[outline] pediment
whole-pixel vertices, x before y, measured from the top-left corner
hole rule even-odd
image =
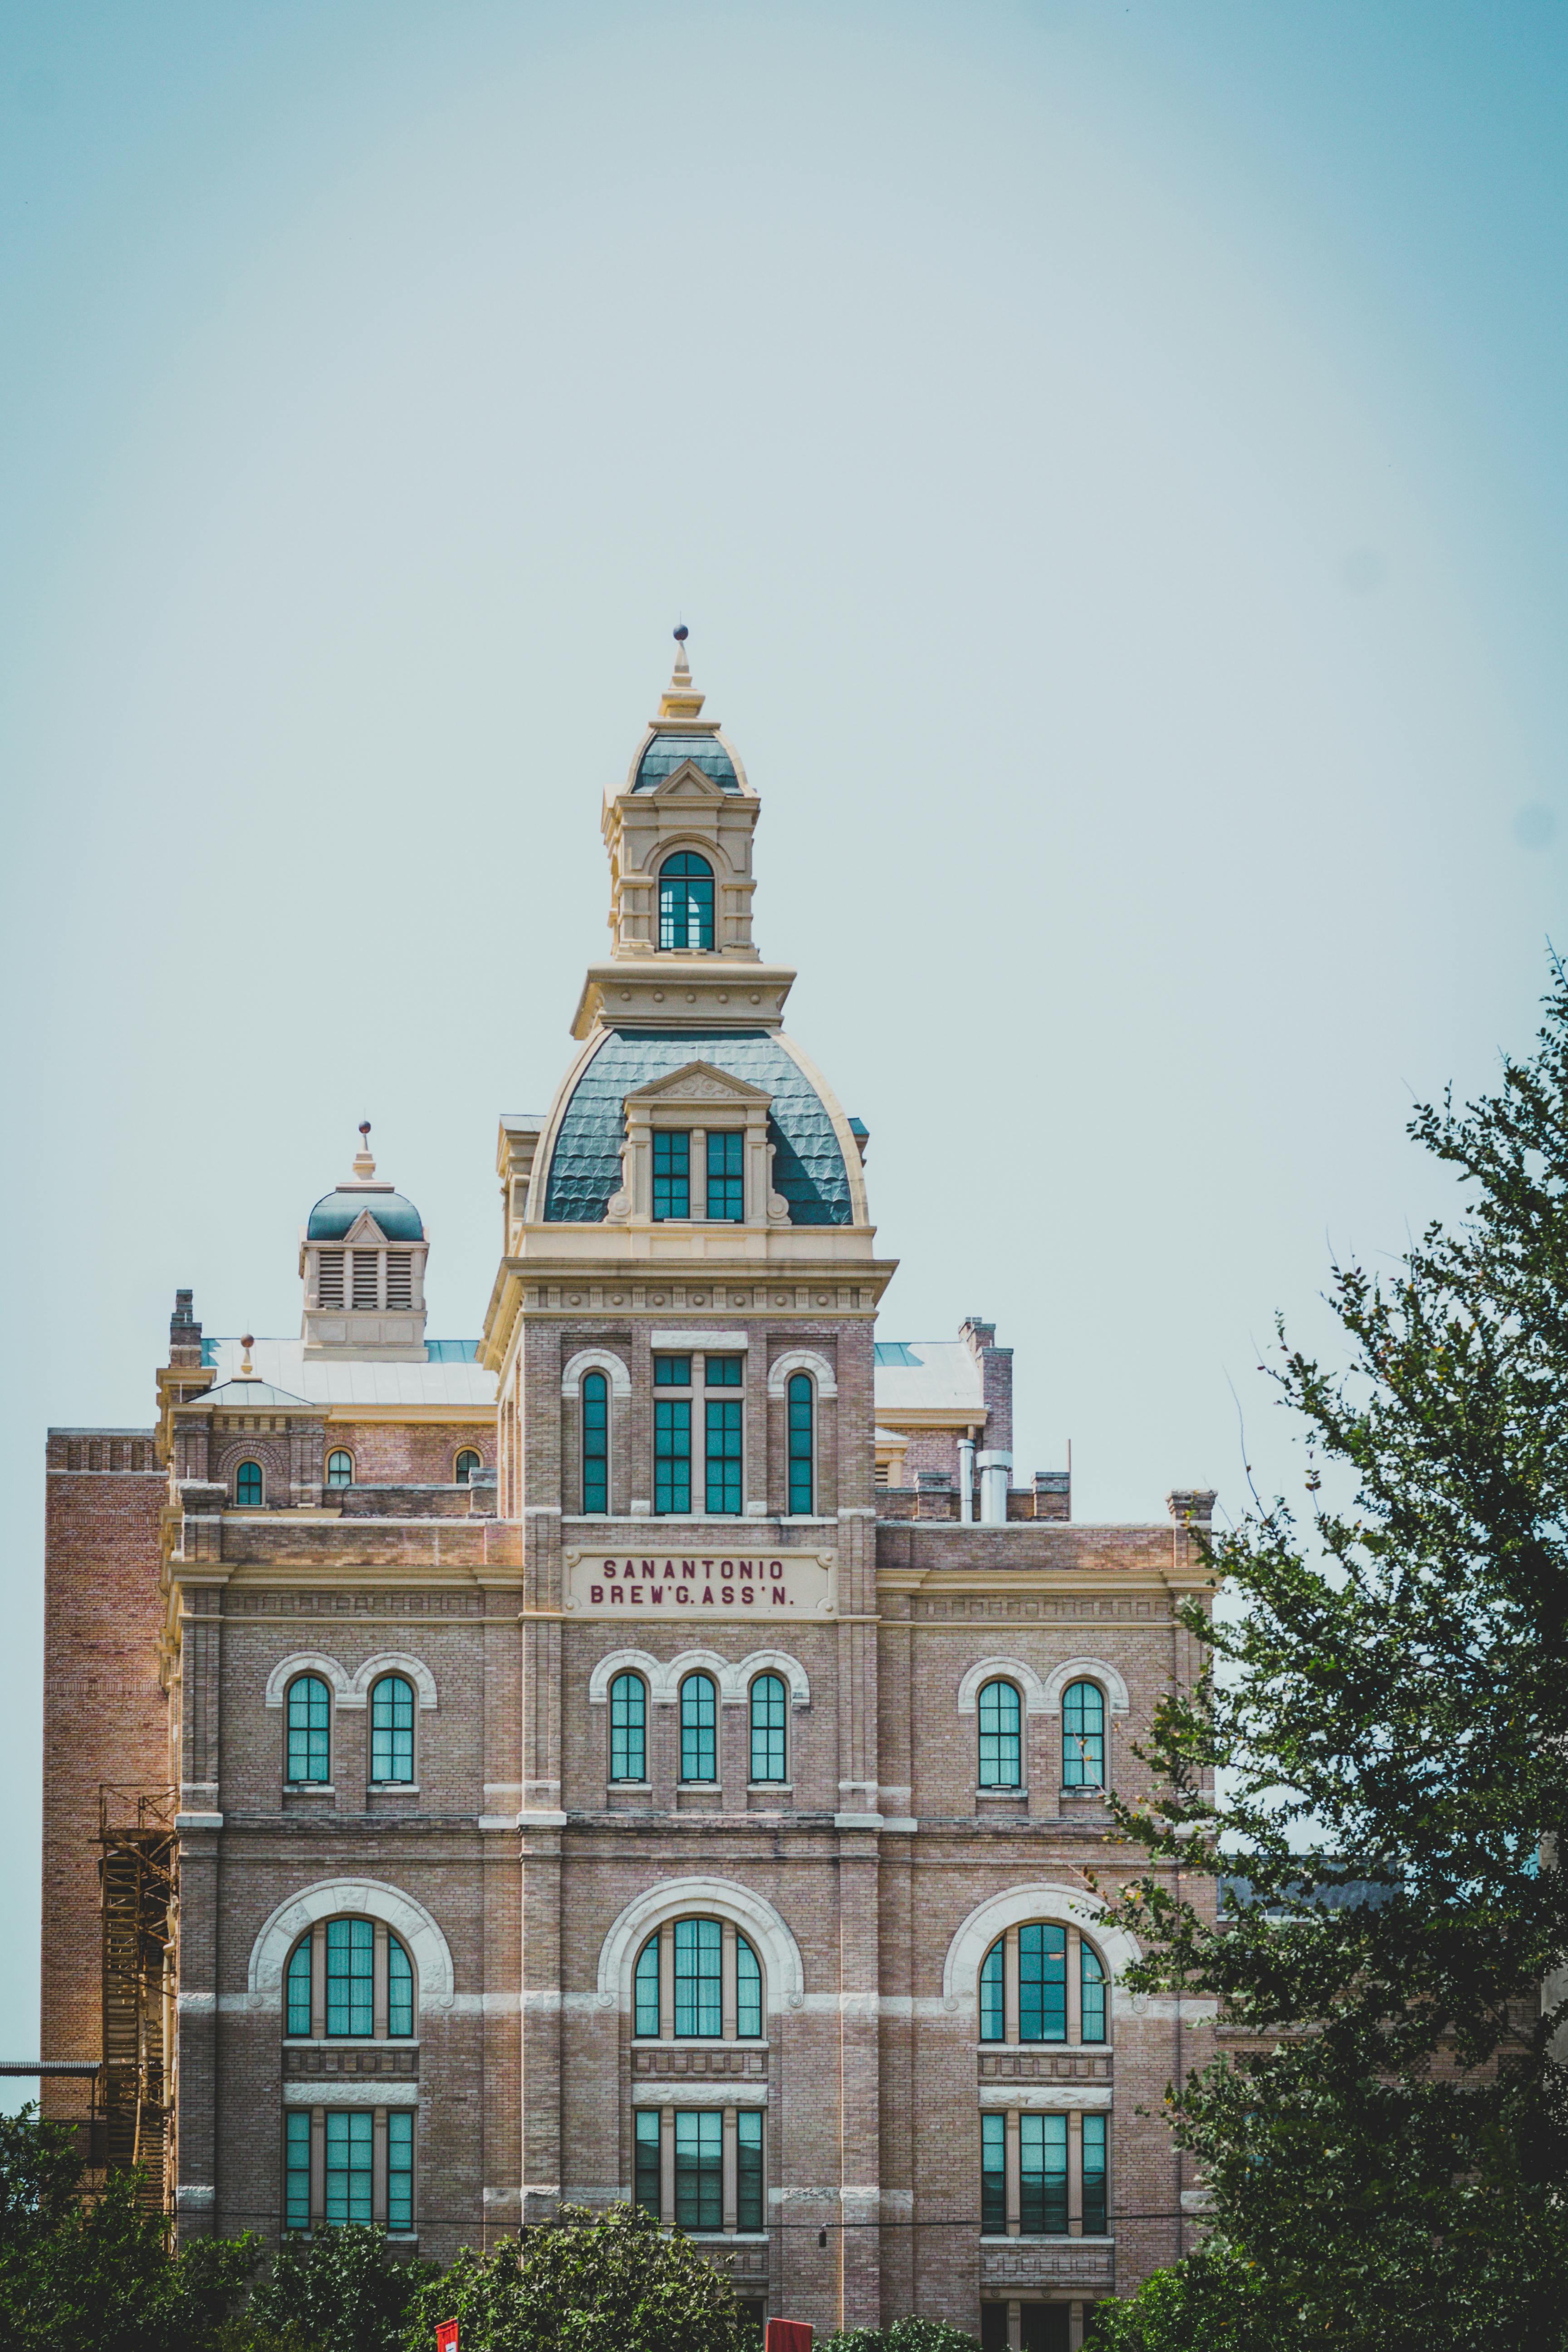
[[[353,1223],[342,1237],[342,1245],[388,1246],[389,1238],[376,1222],[372,1212],[365,1210],[361,1212]]]
[[[658,783],[641,790],[637,796],[643,799],[659,798],[695,793],[701,797],[722,802],[735,797],[734,793],[728,793],[693,760],[688,759]]]
[[[727,1106],[739,1109],[771,1105],[772,1092],[738,1078],[700,1058],[628,1092],[624,1100],[626,1107]]]

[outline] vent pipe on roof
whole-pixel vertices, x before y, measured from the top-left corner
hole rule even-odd
[[[963,1438],[958,1441],[959,1475],[959,1517],[962,1522],[970,1523],[973,1518],[973,1486],[975,1447],[973,1439]]]
[[[1013,1456],[1008,1452],[986,1451],[977,1455],[981,1480],[981,1522],[986,1525],[1005,1525],[1007,1518],[1007,1500]]]

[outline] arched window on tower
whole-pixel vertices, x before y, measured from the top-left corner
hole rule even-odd
[[[646,1752],[647,1688],[640,1675],[630,1673],[616,1675],[610,1689],[610,1781],[644,1784],[647,1779]]]
[[[696,853],[681,851],[668,858],[660,870],[658,887],[658,943],[660,950],[711,950],[714,945],[714,884],[711,866]]]
[[[784,1682],[779,1675],[769,1673],[757,1675],[752,1683],[750,1692],[751,1760],[750,1779],[754,1783],[784,1783],[787,1780],[786,1730],[788,1699]]]
[[[411,1684],[402,1675],[389,1675],[378,1679],[372,1691],[372,1780],[383,1784],[413,1783],[415,1776],[414,1749],[415,1696]]]
[[[605,1374],[592,1370],[584,1376],[581,1392],[582,1439],[582,1507],[584,1514],[605,1514],[608,1512],[609,1387]]]
[[[353,1461],[351,1454],[347,1450],[339,1449],[331,1452],[328,1456],[326,1465],[326,1482],[329,1487],[339,1488],[349,1486],[353,1482]]]
[[[330,1784],[331,1696],[326,1682],[316,1675],[301,1675],[289,1687],[287,1707],[287,1780],[291,1786]]]
[[[455,1483],[464,1485],[468,1483],[473,1474],[482,1468],[482,1457],[477,1450],[466,1447],[458,1454],[455,1464]]]
[[[235,1503],[239,1507],[258,1507],[264,1503],[264,1478],[260,1465],[253,1461],[244,1461],[237,1465],[235,1482]]]
[[[1102,1788],[1105,1784],[1104,1698],[1098,1684],[1080,1680],[1069,1685],[1063,1696],[1063,1787]]]
[[[979,1784],[982,1789],[1016,1789],[1022,1786],[1021,1706],[1017,1690],[1010,1681],[995,1680],[984,1684],[978,1694]]]
[[[788,1509],[790,1516],[810,1516],[814,1508],[814,1391],[810,1376],[798,1372],[791,1376],[787,1384],[788,1455]]]
[[[680,1778],[683,1782],[711,1783],[717,1780],[717,1693],[712,1678],[703,1672],[688,1675],[680,1685]]]

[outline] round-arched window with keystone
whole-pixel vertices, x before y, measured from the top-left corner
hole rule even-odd
[[[748,1937],[729,1922],[709,1917],[684,1917],[667,1923],[648,1937],[639,1951],[633,1975],[633,2032],[641,2040],[754,2040],[763,2037],[765,2008],[762,1969]]]
[[[265,1496],[264,1475],[260,1464],[252,1460],[245,1460],[237,1465],[235,1475],[234,1498],[237,1507],[259,1507],[264,1504]]]
[[[693,852],[679,851],[665,860],[658,876],[658,947],[664,950],[711,950],[714,946],[714,877],[709,861]]]

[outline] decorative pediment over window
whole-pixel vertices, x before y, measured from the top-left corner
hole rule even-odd
[[[656,784],[642,787],[644,796],[654,798],[669,798],[692,794],[703,799],[724,800],[727,796],[722,787],[694,761],[689,759]]]
[[[622,1149],[622,1186],[610,1199],[606,1213],[609,1223],[630,1223],[654,1220],[653,1135],[677,1132],[689,1139],[682,1148],[687,1173],[686,1211],[677,1213],[679,1222],[706,1222],[710,1193],[706,1180],[711,1135],[741,1136],[743,1175],[743,1223],[784,1223],[789,1221],[788,1202],[773,1191],[772,1180],[773,1145],[768,1134],[772,1093],[699,1058],[628,1092],[624,1098],[626,1138]]]
[[[731,1106],[743,1117],[748,1111],[759,1110],[764,1121],[773,1099],[772,1094],[698,1058],[628,1093],[624,1099],[628,1122],[640,1112],[665,1123],[664,1115],[689,1108],[710,1110],[720,1105]]]

